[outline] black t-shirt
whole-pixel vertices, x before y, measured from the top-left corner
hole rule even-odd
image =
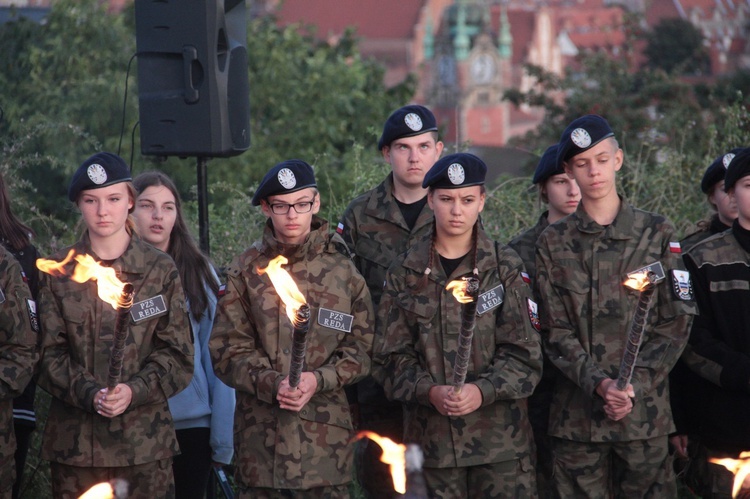
[[[427,195],[420,200],[410,204],[402,203],[396,199],[396,202],[410,230],[413,228],[419,216],[427,201]]]
[[[446,275],[446,276],[450,276],[454,272],[461,262],[466,256],[466,255],[453,259],[446,258],[440,255],[440,262]]]

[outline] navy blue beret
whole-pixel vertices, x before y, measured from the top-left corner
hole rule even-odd
[[[486,164],[478,157],[469,153],[457,153],[448,155],[438,160],[426,174],[422,184],[423,188],[431,187],[437,189],[452,189],[484,184],[487,170]]]
[[[383,131],[378,143],[378,149],[381,150],[385,147],[390,145],[394,140],[405,137],[409,137],[418,135],[432,131],[437,131],[438,129],[435,117],[431,111],[425,107],[420,105],[409,105],[398,109],[391,114],[385,123]]]
[[[101,188],[122,182],[128,181],[132,180],[130,169],[125,161],[118,155],[107,152],[99,152],[86,159],[75,172],[69,185],[68,194],[69,200],[75,203],[82,191]]]
[[[738,180],[750,174],[750,147],[740,149],[731,160],[728,165],[724,180],[725,181],[724,188],[727,193],[731,187],[733,187]]]
[[[729,152],[721,155],[714,160],[705,172],[701,182],[701,189],[704,194],[708,194],[711,188],[719,182],[724,180],[728,165],[737,153],[743,149],[741,148],[734,148]]]
[[[292,193],[310,187],[317,187],[313,169],[308,163],[298,159],[290,159],[282,162],[274,166],[262,179],[252,199],[252,205],[259,206],[261,201],[271,196]]]
[[[603,117],[593,114],[579,117],[568,125],[562,134],[558,146],[558,163],[562,165],[563,162],[578,154],[582,153],[593,147],[606,138],[613,137],[614,133],[607,121]]]
[[[534,184],[540,184],[544,182],[552,176],[565,173],[562,164],[558,162],[557,158],[558,148],[558,144],[553,145],[548,147],[541,157],[534,174],[532,182]]]

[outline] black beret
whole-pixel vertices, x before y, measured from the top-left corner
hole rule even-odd
[[[261,201],[271,196],[292,193],[310,187],[317,187],[313,169],[308,163],[298,159],[290,159],[282,162],[274,166],[262,179],[252,199],[252,205],[259,206]]]
[[[429,188],[452,189],[484,184],[487,170],[486,164],[478,157],[469,153],[458,153],[448,155],[438,160],[426,174],[422,184],[422,188]]]
[[[69,186],[68,195],[70,201],[75,202],[82,191],[101,188],[115,184],[132,180],[131,172],[127,164],[120,156],[107,152],[99,152],[86,159],[76,171],[73,176]]]
[[[568,125],[562,134],[558,146],[558,163],[562,165],[564,161],[593,147],[606,138],[613,137],[614,133],[607,121],[603,117],[596,115],[586,115],[576,119]]]
[[[724,180],[725,181],[724,188],[727,193],[731,187],[733,187],[738,180],[750,174],[750,147],[748,148],[741,148],[729,162]]]
[[[730,152],[721,155],[714,160],[705,172],[701,182],[701,189],[704,194],[708,194],[711,188],[719,182],[724,180],[728,165],[737,153],[743,149],[741,148],[733,148]]]
[[[552,176],[565,173],[561,163],[559,163],[557,158],[558,148],[558,144],[554,144],[546,149],[541,157],[534,174],[532,184],[540,184],[544,182]]]
[[[389,146],[394,140],[405,137],[409,137],[419,135],[428,132],[438,130],[435,117],[431,111],[425,107],[420,105],[407,105],[393,112],[386,121],[381,137],[378,143],[378,149],[382,150],[384,146]]]

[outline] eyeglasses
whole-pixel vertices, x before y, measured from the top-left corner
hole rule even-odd
[[[289,212],[290,208],[294,208],[295,212],[299,214],[307,213],[311,211],[315,201],[315,195],[311,201],[305,201],[291,204],[281,203],[270,204],[271,211],[277,215],[285,215]]]

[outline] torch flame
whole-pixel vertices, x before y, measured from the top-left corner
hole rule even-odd
[[[406,484],[405,457],[406,445],[396,443],[387,437],[383,437],[371,431],[360,431],[355,438],[360,439],[366,437],[377,443],[383,451],[380,461],[389,465],[395,491],[400,494],[406,493]]]
[[[469,282],[467,278],[463,278],[461,279],[452,281],[447,284],[446,290],[452,290],[453,296],[459,303],[463,304],[472,302],[473,300],[472,296],[467,293],[467,287]]]
[[[737,497],[746,479],[750,474],[750,452],[743,452],[739,455],[740,459],[724,458],[710,458],[709,462],[723,466],[731,472],[735,474],[733,485],[732,497]]]
[[[649,271],[635,273],[630,275],[628,279],[623,283],[625,286],[637,291],[642,291],[650,285],[654,283],[654,273]]]
[[[78,263],[75,268],[71,277],[72,280],[79,283],[83,283],[91,279],[97,281],[97,292],[100,299],[109,304],[116,310],[118,306],[118,300],[122,294],[125,284],[116,277],[116,273],[114,269],[110,267],[105,267],[96,262],[92,256],[86,254],[80,255],[75,255],[75,250],[71,249],[65,259],[59,262],[41,258],[36,261],[37,268],[42,271],[54,276],[61,276],[67,274],[64,266],[74,258]]]
[[[290,320],[294,323],[296,310],[302,305],[306,305],[306,300],[289,274],[286,270],[280,267],[288,263],[288,259],[280,255],[269,261],[267,267],[263,268],[256,268],[258,275],[268,274],[274,287],[282,301],[286,307],[286,312]]]

